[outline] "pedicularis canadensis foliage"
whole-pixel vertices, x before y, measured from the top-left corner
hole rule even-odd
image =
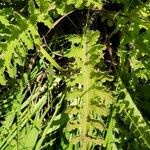
[[[146,150],[150,149],[150,91],[150,55],[149,51],[150,41],[150,2],[147,0],[138,0],[130,1],[112,0],[108,1],[96,0],[31,0],[27,1],[23,0],[3,0],[0,3],[0,121],[0,150],[31,149],[39,150],[42,149],[95,150],[99,149],[114,150],[137,150],[142,149]]]
[[[68,39],[71,43],[71,49],[67,52],[66,56],[75,58],[75,62],[73,64],[73,68],[79,71],[76,73],[71,75],[71,78],[67,82],[68,87],[71,89],[67,91],[67,99],[70,103],[66,110],[66,113],[69,114],[70,118],[69,122],[67,123],[66,130],[71,131],[76,130],[77,135],[71,135],[72,137],[70,145],[74,143],[81,142],[81,149],[86,149],[90,148],[93,144],[100,145],[104,144],[104,140],[103,135],[106,129],[105,121],[102,117],[107,117],[109,114],[109,107],[112,102],[111,92],[108,91],[103,84],[106,80],[111,80],[111,76],[109,76],[107,72],[103,71],[99,71],[98,66],[104,63],[99,61],[103,59],[103,50],[105,49],[105,45],[97,44],[99,36],[99,31],[94,31],[86,30],[81,36],[73,35]]]

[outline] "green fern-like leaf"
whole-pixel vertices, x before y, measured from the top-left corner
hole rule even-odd
[[[29,1],[29,6],[28,10],[30,14],[30,19],[33,24],[36,24],[37,22],[41,22],[43,23],[50,28],[51,28],[52,24],[53,24],[53,20],[52,19],[49,15],[49,12],[55,9],[56,5],[55,6],[55,2],[50,2],[47,0],[36,0],[36,3],[39,8],[37,8],[35,7],[35,3],[33,1]]]
[[[148,16],[150,10],[149,6],[149,2],[143,3],[142,4],[142,0],[140,6],[134,9],[130,12],[130,14],[127,13],[128,16],[132,14],[132,16],[137,16],[135,17],[131,17],[131,20],[125,19],[122,17],[118,17],[118,21],[120,24],[120,28],[123,32],[124,34],[122,37],[118,53],[120,65],[119,63],[118,79],[119,85],[118,90],[120,94],[121,96],[121,92],[123,96],[122,101],[119,97],[119,103],[118,103],[120,111],[120,113],[123,117],[126,124],[129,124],[129,128],[132,133],[133,133],[137,140],[139,140],[141,145],[143,144],[146,148],[150,149],[150,128],[144,117],[143,113],[139,108],[140,103],[143,107],[144,111],[148,109],[144,106],[144,99],[149,98],[149,94],[144,95],[148,89],[148,86],[143,85],[143,82],[147,82],[149,79],[149,55],[150,57],[149,48],[148,48],[150,44],[149,39],[149,28],[150,30],[149,24],[145,23],[148,21],[147,15]],[[141,98],[138,103],[139,94]],[[142,92],[142,88],[145,88],[144,92]],[[131,23],[127,24],[127,22],[128,21]],[[149,105],[149,103],[145,104]]]
[[[5,15],[5,19],[4,20],[4,15],[1,13],[6,11],[4,9],[0,14],[3,19],[1,20],[1,24],[2,24],[4,28],[1,30],[0,35],[3,40],[4,41],[0,42],[1,54],[1,62],[4,62],[4,64],[1,64],[1,77],[0,84],[6,84],[6,81],[4,73],[5,69],[7,71],[10,77],[14,78],[16,74],[17,70],[17,65],[24,65],[24,61],[23,61],[25,58],[27,49],[31,49],[33,46],[33,42],[31,36],[30,32],[29,34],[30,28],[29,30],[30,21],[29,23],[26,19],[16,12],[13,13],[12,16],[13,14],[12,20],[15,20],[15,24],[12,23],[14,22],[9,21],[7,17],[6,16],[8,15]],[[2,36],[5,35],[7,34],[10,36]]]
[[[33,49],[34,44],[36,44],[40,45],[41,43],[37,28],[37,24],[38,22],[42,22],[49,27],[51,27],[53,22],[51,18],[48,13],[55,8],[55,4],[53,3],[49,3],[46,1],[47,3],[44,3],[40,0],[38,4],[40,9],[36,9],[33,1],[29,1],[29,9],[28,9],[30,14],[29,19],[26,18],[21,15],[13,10],[14,9],[4,9],[0,11],[0,21],[2,28],[0,31],[0,40],[1,38],[0,45],[0,84],[5,85],[7,81],[5,78],[4,72],[6,71],[9,75],[11,78],[15,78],[17,73],[17,66],[19,65],[24,66],[26,55],[29,49]],[[7,13],[10,12],[12,13]]]
[[[128,92],[125,89],[125,96],[124,101],[120,101],[119,105],[120,109],[120,113],[123,113],[125,117],[126,122],[129,122],[130,124],[130,129],[133,133],[135,136],[136,137],[140,140],[142,140],[147,147],[150,148],[150,141],[149,143],[150,135],[150,128],[149,126],[144,119],[140,112],[137,108]]]
[[[103,58],[103,50],[105,49],[105,45],[97,44],[99,36],[100,36],[98,31],[91,31],[87,30],[82,36],[74,35],[69,38],[69,40],[72,44],[70,49],[66,56],[70,58],[74,57],[75,59],[74,65],[73,69],[80,70],[70,78],[67,82],[68,87],[70,87],[70,91],[68,91],[67,98],[70,102],[69,106],[67,108],[66,113],[70,116],[70,120],[66,126],[66,130],[71,131],[77,130],[77,135],[72,135],[71,143],[80,143],[83,150],[87,149],[94,145],[103,145],[104,141],[103,133],[105,132],[106,126],[104,121],[101,117],[107,117],[109,114],[109,106],[112,102],[112,98],[111,93],[107,91],[103,84],[106,80],[110,80],[110,78],[105,72],[101,72],[96,69],[96,65],[98,64],[99,60]]]

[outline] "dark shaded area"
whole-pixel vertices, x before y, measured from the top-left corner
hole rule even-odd
[[[103,17],[103,15],[98,15],[95,19],[93,23],[91,28],[95,30],[99,30],[101,35],[100,40],[105,46],[106,44],[107,49],[104,52],[105,64],[106,62],[107,70],[108,70],[110,74],[114,74],[116,69],[117,69],[117,64],[119,63],[118,60],[117,53],[117,49],[120,43],[120,39],[121,35],[120,31],[114,32],[115,28],[116,30],[116,26],[115,24],[116,20],[112,20],[112,18],[108,18],[102,21]],[[110,19],[113,23],[110,27],[109,23]]]
[[[41,37],[45,36],[46,41],[52,40],[53,38],[57,38],[62,36],[65,35],[70,34],[68,35],[73,34],[81,34],[86,20],[85,21],[87,10],[76,10],[74,11],[65,17],[61,19],[59,17],[60,21],[51,29],[50,29],[47,27],[42,23],[38,23],[38,26],[39,32],[41,36]],[[57,20],[53,18],[55,22]],[[58,18],[57,19],[58,21]]]
[[[124,5],[121,3],[114,2],[114,3],[110,1],[109,3],[105,2],[107,3],[103,6],[104,9],[118,12],[119,11],[124,9]]]
[[[27,10],[28,2],[27,0],[1,0],[0,3],[0,9],[7,8],[12,8],[16,11],[22,14],[22,15],[26,15],[27,14]]]

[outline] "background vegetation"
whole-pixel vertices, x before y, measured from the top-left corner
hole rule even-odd
[[[50,149],[70,150],[150,150],[150,145],[150,54],[149,50],[150,44],[150,2],[147,0],[102,0],[31,0],[27,1],[23,0],[1,0],[0,3],[0,150],[19,150],[23,149],[30,150],[52,150]]]

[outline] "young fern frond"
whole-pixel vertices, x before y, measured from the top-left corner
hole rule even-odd
[[[104,133],[107,127],[103,119],[109,115],[109,106],[112,102],[111,92],[108,92],[106,88],[103,84],[106,80],[110,80],[113,78],[104,71],[100,71],[97,65],[103,65],[98,62],[103,60],[103,51],[106,47],[104,45],[98,44],[99,33],[98,31],[86,30],[82,36],[77,35],[73,35],[68,39],[71,43],[71,47],[69,51],[65,56],[76,59],[73,65],[73,69],[76,70],[76,73],[72,75],[70,79],[67,80],[67,84],[70,89],[67,93],[68,107],[67,105],[66,113],[70,116],[70,120],[67,124],[66,129],[68,131],[76,131],[76,136],[73,132],[72,136],[70,133],[71,142],[70,145],[73,144],[80,143],[81,147],[80,148],[84,150],[94,146],[95,145],[104,145]]]

